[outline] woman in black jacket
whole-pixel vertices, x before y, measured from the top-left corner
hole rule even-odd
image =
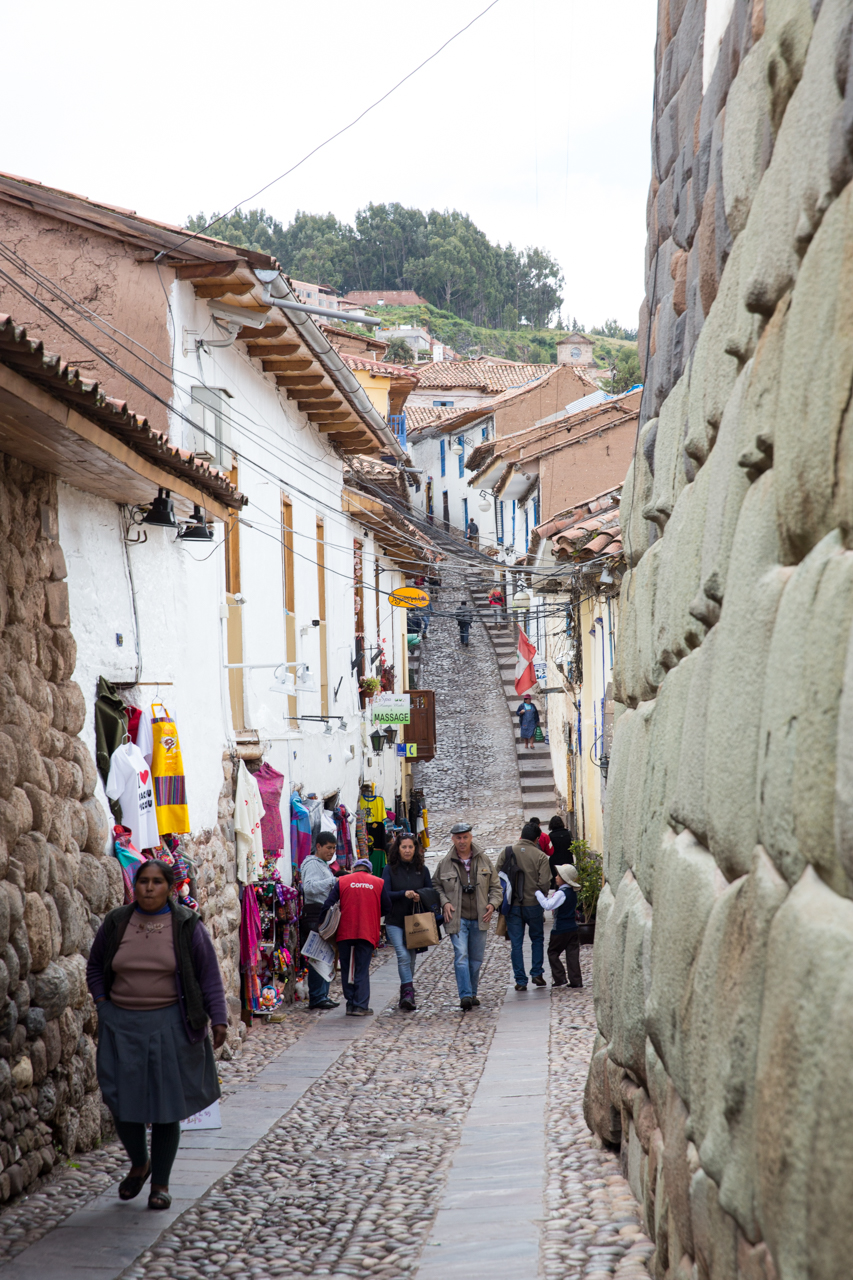
[[[395,948],[401,985],[399,1007],[411,1011],[416,1009],[413,981],[417,952],[406,948],[404,919],[414,908],[415,912],[431,910],[437,895],[433,888],[430,874],[424,863],[423,851],[416,837],[407,832],[398,837],[388,854],[387,864],[383,872],[383,877],[392,905],[392,911],[385,916],[386,934]]]
[[[573,858],[571,852],[572,836],[566,828],[563,818],[559,815],[554,815],[549,822],[549,836],[552,850],[549,856],[551,871],[551,889],[555,888],[556,869],[561,865],[573,865]]]

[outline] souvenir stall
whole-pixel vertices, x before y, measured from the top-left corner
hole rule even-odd
[[[114,819],[113,852],[122,867],[126,903],[133,902],[133,879],[141,862],[156,857],[174,868],[176,891],[183,904],[197,911],[194,866],[182,843],[190,831],[185,778],[178,728],[167,707],[159,698],[159,684],[153,701],[140,707],[129,703],[126,689],[139,687],[115,685],[100,677],[95,705],[96,754],[97,764]]]

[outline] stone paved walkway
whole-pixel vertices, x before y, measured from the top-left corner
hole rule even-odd
[[[428,801],[429,827],[432,847],[449,847],[449,827],[461,819],[473,822],[475,842],[498,849],[519,837],[523,813],[516,761],[514,726],[510,718],[494,649],[485,627],[476,619],[471,627],[469,648],[460,646],[458,626],[452,615],[462,598],[471,601],[470,580],[481,573],[456,564],[442,569],[442,586],[435,602],[436,611],[423,647],[418,686],[435,690],[438,752],[434,760],[415,765],[415,783],[424,788]]]
[[[116,1179],[117,1158],[113,1147],[80,1158],[80,1169],[60,1171],[45,1189],[0,1216],[0,1237],[25,1228],[45,1237],[0,1270],[10,1280],[69,1280],[73,1277],[192,1280],[213,1275],[305,1279],[309,1276],[431,1279],[440,1275],[509,1280],[540,1274],[552,1280],[648,1280],[644,1261],[651,1250],[617,1158],[588,1133],[582,1120],[582,1091],[594,1032],[589,949],[583,951],[584,990],[513,992],[507,944],[491,935],[481,982],[482,1007],[466,1015],[458,1010],[449,941],[427,954],[416,975],[420,1010],[413,1016],[396,1010],[396,966],[391,958],[374,973],[374,992],[387,1004],[370,1023],[333,1014],[317,1018],[295,1010],[285,1022],[249,1039],[259,1063],[253,1079],[233,1082],[234,1093],[223,1101],[226,1133],[187,1137],[179,1157],[176,1216],[148,1214],[143,1200],[123,1206],[111,1194],[91,1196]],[[80,1223],[92,1242],[91,1264],[81,1271],[62,1242],[76,1238],[55,1225],[68,1181],[84,1206],[66,1224]],[[525,1238],[521,1269],[495,1268],[502,1233]],[[491,1249],[463,1248],[464,1238],[485,1213],[480,1226]],[[508,1218],[501,1200],[510,1192],[516,1207]],[[512,1159],[495,1169],[500,1151]],[[227,1150],[234,1132],[241,1146]],[[251,1139],[251,1122],[264,1130]]]

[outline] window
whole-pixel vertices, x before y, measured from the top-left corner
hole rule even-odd
[[[469,519],[468,504],[468,499],[464,497],[462,501],[463,509],[463,528],[467,531]]]
[[[516,513],[517,505],[516,500],[512,500],[512,544],[514,547],[516,534]]]
[[[440,474],[442,478],[446,475],[446,442],[443,437],[440,441]]]
[[[529,550],[529,512],[527,506],[525,506],[524,511],[525,539],[525,551]]]
[[[496,516],[497,538],[498,544],[504,544],[504,502],[500,500],[496,502]]]
[[[196,455],[229,472],[234,465],[231,451],[231,423],[227,408],[227,399],[231,398],[229,393],[223,389],[193,386],[191,414],[193,421],[191,449]]]
[[[433,400],[433,407],[454,407],[454,402],[450,400]]]
[[[464,478],[465,470],[464,462],[465,464],[465,437],[463,435],[457,437],[457,444],[461,447],[462,451],[458,456],[458,474],[460,478]]]
[[[321,715],[327,716],[329,712],[328,654],[327,647],[325,555],[325,547],[324,524],[322,520],[316,519],[317,577],[318,599],[320,662]]]
[[[535,528],[539,523],[539,498],[538,496],[533,499],[533,524]]]
[[[490,427],[486,426],[482,428],[481,437],[483,441],[489,439],[489,428]]]

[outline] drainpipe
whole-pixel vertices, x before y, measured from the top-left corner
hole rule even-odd
[[[301,306],[283,276],[277,272],[258,270],[254,272],[264,286],[263,303],[287,311],[289,322],[299,333],[304,342],[314,353],[321,364],[329,370],[343,393],[380,440],[383,446],[399,461],[407,456],[391,429],[375,408],[352,372],[310,317],[295,308]]]

